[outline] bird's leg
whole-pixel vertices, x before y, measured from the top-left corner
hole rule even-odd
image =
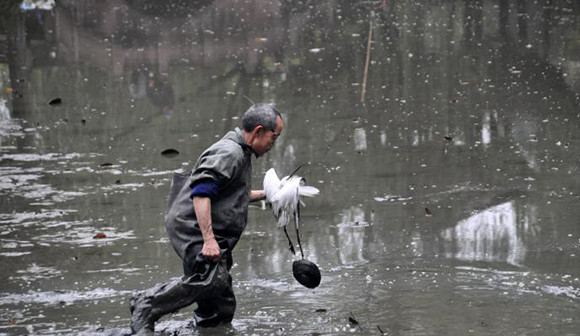
[[[285,225],[283,229],[289,243],[289,248],[291,252],[292,252],[294,256],[296,253],[292,242],[287,231],[287,229]]]
[[[300,206],[299,201],[296,208],[296,212],[294,212],[295,222],[294,222],[296,230],[297,239],[300,250],[302,257],[303,260],[304,258],[304,254],[302,246],[300,239],[300,235],[299,231],[300,221],[299,216],[300,218]]]

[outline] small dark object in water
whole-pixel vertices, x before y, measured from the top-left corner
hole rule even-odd
[[[111,163],[105,162],[107,163],[103,163],[99,166],[102,167],[110,167],[114,165]]]
[[[453,137],[448,136],[444,136],[444,139],[447,141],[452,141],[453,139]]]
[[[352,325],[357,325],[359,324],[357,320],[352,316],[349,316],[349,323],[354,324]]]
[[[81,122],[83,125],[86,124],[86,120],[84,119],[82,119]]]
[[[430,209],[429,208],[425,208],[425,216],[430,217],[432,216],[432,213]]]
[[[92,238],[95,239],[102,239],[107,238],[106,234],[104,233],[98,233]]]
[[[377,325],[377,328],[381,334],[381,335],[385,335],[387,333],[383,331],[379,325]]]
[[[163,151],[162,150],[161,155],[168,158],[172,158],[177,156],[181,153],[180,152],[174,149],[167,149]]]
[[[121,180],[116,180],[115,183],[116,185],[120,185],[121,184]]]
[[[321,308],[322,309],[317,309],[316,312],[319,313],[326,313],[327,311],[327,309]]]
[[[361,332],[362,330],[363,332],[363,328],[362,327],[356,318],[355,318],[353,313],[351,312],[350,311],[349,322],[354,326],[358,326]]]
[[[302,259],[293,262],[293,274],[295,279],[302,285],[306,287],[311,289],[315,288],[320,285],[321,279],[321,274],[319,269],[317,265],[307,260]]]
[[[51,106],[54,106],[61,105],[63,101],[62,100],[61,98],[55,98],[51,100],[47,103]]]

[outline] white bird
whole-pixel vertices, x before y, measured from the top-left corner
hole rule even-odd
[[[312,197],[319,194],[319,190],[314,187],[305,185],[305,180],[301,177],[292,174],[288,176],[284,177],[280,180],[272,167],[266,172],[263,183],[263,187],[266,195],[266,199],[270,202],[279,227],[285,228],[293,217],[294,217],[297,230],[299,226],[299,204],[304,206],[303,197]]]

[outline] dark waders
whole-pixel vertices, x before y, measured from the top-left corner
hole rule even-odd
[[[227,242],[220,242],[220,245],[223,249],[222,257],[225,261],[224,266],[228,269],[227,284],[224,289],[219,292],[215,291],[213,295],[204,296],[197,301],[197,308],[194,312],[194,316],[196,325],[202,327],[211,327],[226,323],[230,323],[233,319],[236,307],[236,301],[232,286],[232,278],[229,272],[233,264],[233,260],[229,248],[225,249]],[[184,275],[189,276],[195,274],[196,270],[190,265],[196,265],[186,259],[183,263]]]
[[[235,299],[231,286],[231,277],[228,270],[231,265],[231,258],[229,254],[223,255],[220,263],[209,263],[199,252],[193,262],[184,261],[184,267],[185,275],[181,278],[164,283],[134,295],[131,300],[131,330],[133,334],[141,335],[152,334],[155,322],[165,315],[176,311],[197,302],[199,306],[195,315],[197,323],[201,326],[208,326],[231,322],[235,308]]]

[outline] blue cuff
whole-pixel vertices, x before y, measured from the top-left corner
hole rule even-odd
[[[193,187],[190,194],[190,198],[192,199],[195,197],[209,197],[212,201],[217,197],[219,188],[218,183],[212,180],[204,181],[195,184]]]

